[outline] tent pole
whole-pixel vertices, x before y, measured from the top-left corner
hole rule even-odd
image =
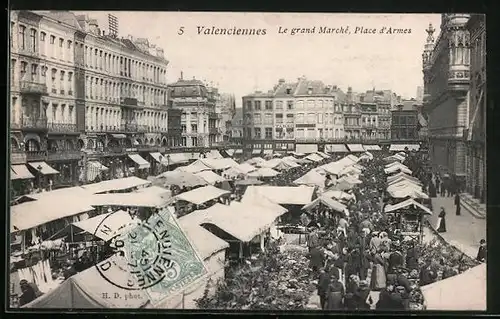
[[[71,237],[71,242],[75,241],[74,240],[73,235],[73,227],[74,226],[70,225],[70,233],[71,235],[70,239]]]

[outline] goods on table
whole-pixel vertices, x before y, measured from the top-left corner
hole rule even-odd
[[[231,273],[224,284],[218,284],[214,296],[209,296],[208,291],[201,299],[197,300],[198,307],[204,309],[241,309],[264,310],[286,310],[305,309],[311,295],[315,289],[305,252],[300,250],[286,250],[282,252],[277,247],[273,247],[270,251],[249,260],[239,269]]]

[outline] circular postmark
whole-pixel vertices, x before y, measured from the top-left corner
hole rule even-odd
[[[106,215],[97,226],[93,238],[99,238],[108,244],[106,248],[112,250],[112,256],[95,264],[96,269],[105,280],[118,287],[128,290],[140,290],[149,288],[161,282],[164,278],[169,277],[169,273],[176,271],[171,257],[172,253],[172,246],[166,221],[157,214],[152,215],[148,220],[144,221],[129,216],[127,212],[120,211]]]

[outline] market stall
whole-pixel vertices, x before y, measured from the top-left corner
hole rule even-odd
[[[151,182],[155,185],[163,186],[174,185],[181,187],[194,187],[203,185],[207,185],[207,183],[203,178],[199,177],[194,174],[189,172],[179,171],[168,171],[170,172],[165,172],[152,179],[154,180]]]
[[[222,196],[227,195],[231,192],[223,190],[210,185],[206,186],[202,187],[186,192],[180,194],[175,197],[176,199],[192,203],[198,205],[200,205],[207,202],[218,198]]]
[[[487,311],[487,267],[484,263],[467,270],[460,274],[422,287],[421,288],[425,301],[425,306],[426,310],[452,311]],[[464,291],[459,290],[464,289]]]
[[[390,204],[385,207],[384,212],[390,214],[394,214],[393,222],[395,223],[395,229],[399,229],[402,235],[421,243],[423,238],[423,224],[425,215],[432,215],[432,211],[423,205],[417,202],[412,199],[408,199],[399,203],[391,205]]]
[[[272,177],[276,176],[280,174],[281,173],[277,171],[270,168],[264,167],[260,168],[259,168],[256,170],[247,174],[250,177],[264,177],[264,178],[268,177]]]
[[[203,179],[204,180],[209,184],[212,185],[226,181],[226,179],[219,175],[211,171],[204,171],[194,174],[196,176]]]

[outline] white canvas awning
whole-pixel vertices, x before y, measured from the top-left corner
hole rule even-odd
[[[211,200],[219,198],[219,197],[230,193],[230,192],[220,189],[210,185],[202,187],[180,194],[176,196],[177,199],[189,202],[194,204],[199,205]]]
[[[308,211],[314,208],[320,204],[327,206],[333,210],[342,213],[346,213],[346,215],[350,215],[349,214],[345,205],[329,197],[325,196],[321,196],[310,203],[305,205],[302,209]]]
[[[166,203],[166,199],[154,194],[150,194],[142,192],[133,192],[131,193],[119,193],[97,194],[93,195],[91,201],[91,206],[110,206],[133,207],[148,207],[152,208],[157,207],[163,207]]]
[[[151,154],[150,152],[151,158],[152,156],[154,160],[158,163],[162,163],[163,161],[163,155],[161,153],[157,152],[152,152]]]
[[[487,311],[487,265],[483,263],[455,276],[444,279],[431,284],[420,287],[425,301],[426,310],[453,311]],[[466,288],[466,293],[457,291],[462,287]]]
[[[118,179],[108,180],[97,183],[82,185],[82,188],[88,191],[92,194],[104,193],[104,192],[124,190],[130,189],[151,184],[151,182],[134,176],[123,178]]]
[[[248,172],[248,176],[253,177],[272,177],[276,176],[280,174],[279,172],[270,168],[264,167],[263,167],[249,173]]]
[[[253,149],[252,151],[252,155],[257,155],[262,153],[262,150],[260,149]]]
[[[297,185],[306,185],[313,186],[324,187],[326,177],[322,175],[316,171],[312,170],[307,173],[294,181],[293,183]]]
[[[181,171],[191,173],[197,173],[205,170],[209,170],[213,169],[201,160],[196,160],[196,161],[187,166],[183,166],[176,168],[176,171]]]
[[[106,232],[107,229],[118,230],[121,226],[130,225],[133,221],[131,215],[123,210],[120,210],[115,212],[102,214],[88,219],[77,222],[71,224],[90,234],[92,234],[104,241],[110,240],[110,239],[117,234],[113,232]],[[99,227],[102,223],[103,227]]]
[[[324,160],[325,159],[321,156],[315,153],[311,153],[313,154],[310,154],[303,159],[305,159],[315,162],[320,162]]]
[[[327,144],[329,145],[325,145],[325,152],[332,153],[344,153],[349,152],[349,151],[345,145],[346,144]]]
[[[59,171],[58,171],[54,169],[45,162],[31,162],[27,164],[37,171],[44,175],[48,175],[59,174]]]
[[[378,145],[363,145],[363,148],[368,151],[380,151],[382,150],[380,146]]]
[[[314,153],[318,151],[318,145],[316,144],[296,144],[296,153],[300,153],[307,154]]]
[[[234,153],[234,155],[238,155],[243,154],[243,149],[236,149]]]
[[[226,179],[215,173],[211,171],[203,171],[195,174],[194,175],[203,179],[207,182],[207,183],[212,185],[216,183],[225,181]]]
[[[164,162],[165,160],[168,164],[169,165],[173,165],[185,163],[189,162],[192,158],[193,159],[190,153],[172,153],[170,154],[166,154],[164,157]]]
[[[230,156],[233,156],[235,152],[235,150],[233,149],[228,149],[224,151]]]
[[[349,151],[354,152],[365,152],[365,149],[364,149],[362,144],[347,144]]]
[[[168,171],[163,173],[158,176],[153,180],[153,184],[162,186],[169,185],[176,185],[180,187],[185,187],[183,186],[192,187],[208,184],[205,180],[199,177],[192,173],[181,171],[174,170],[176,171]]]
[[[403,209],[410,208],[408,207],[418,208],[428,215],[432,215],[432,211],[430,209],[423,205],[417,202],[412,199],[409,199],[404,201],[397,204],[391,205],[386,205],[384,211],[384,212],[388,213]]]
[[[138,154],[128,154],[128,157],[138,165],[138,169],[146,169],[150,168],[150,163],[148,162]]]
[[[275,203],[284,205],[288,204],[293,205],[303,205],[307,204],[311,202],[315,187],[303,186],[288,187],[284,186],[249,186],[245,192],[244,196],[253,196],[253,198],[261,196],[261,197],[265,197]]]
[[[23,179],[31,179],[35,177],[33,176],[29,170],[26,165],[11,165],[10,179],[12,180]]]
[[[198,160],[211,169],[215,170],[219,170],[226,169],[232,167],[238,166],[237,162],[230,158],[207,158],[203,159]]]

